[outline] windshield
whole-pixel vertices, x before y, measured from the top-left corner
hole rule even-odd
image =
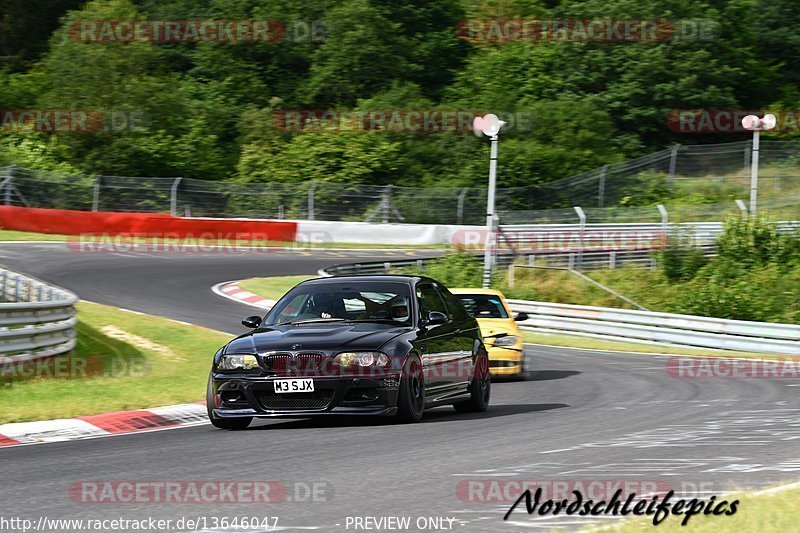
[[[499,297],[494,295],[468,294],[457,294],[456,296],[459,298],[470,315],[476,318],[508,318],[508,315]]]
[[[383,322],[401,325],[411,325],[411,311],[408,286],[401,283],[362,281],[352,282],[330,282],[299,285],[286,294],[274,307],[267,316],[264,325],[273,325],[291,323],[326,323],[340,321],[362,321]]]

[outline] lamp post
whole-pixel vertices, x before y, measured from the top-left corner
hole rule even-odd
[[[758,175],[760,134],[761,131],[773,129],[776,124],[776,117],[772,114],[766,114],[762,119],[754,115],[747,115],[742,120],[742,125],[745,129],[753,131],[752,153],[751,160],[750,202],[750,216],[755,216],[757,208]]]
[[[493,265],[493,255],[495,243],[494,233],[495,198],[498,142],[498,136],[501,129],[506,123],[493,114],[488,114],[482,117],[476,117],[473,121],[473,129],[476,135],[482,134],[489,137],[491,142],[490,151],[489,184],[487,199],[486,223],[487,235],[484,254],[484,264],[483,287],[489,288],[491,281]]]

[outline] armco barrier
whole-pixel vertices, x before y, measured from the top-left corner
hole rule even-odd
[[[800,325],[731,320],[699,316],[562,304],[511,299],[507,301],[515,313],[524,312],[529,316],[528,320],[519,323],[521,329],[540,333],[561,334],[656,345],[717,349],[800,356]],[[325,276],[359,274],[378,274],[414,266],[424,269],[425,264],[429,259],[339,264],[319,270],[319,274]]]
[[[17,207],[13,206],[0,206],[0,225],[3,229],[55,234],[77,235],[90,234],[113,235],[142,235],[202,238],[205,234],[223,238],[252,239],[292,242],[296,239],[297,223],[288,221],[237,219],[192,218],[175,217],[163,214],[95,212]]]
[[[530,318],[519,325],[523,329],[536,332],[575,335],[606,339],[658,344],[757,352],[788,355],[800,355],[800,326],[796,325],[732,320],[698,316],[561,304],[520,300],[507,300],[513,312],[526,312]]]
[[[78,299],[76,295],[68,291],[34,279],[28,276],[4,269],[0,269],[0,366],[8,362],[36,359],[68,352],[74,348],[75,344],[76,311],[74,305]]]

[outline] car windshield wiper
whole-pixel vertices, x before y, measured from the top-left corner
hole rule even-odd
[[[295,321],[289,321],[276,324],[274,326],[291,325],[295,325],[316,323],[339,322],[347,320],[340,318],[319,318],[315,319],[307,319]]]

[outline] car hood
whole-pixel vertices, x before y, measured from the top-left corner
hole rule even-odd
[[[277,326],[254,330],[235,339],[226,346],[225,353],[262,353],[276,351],[308,351],[335,352],[345,350],[377,350],[384,344],[398,335],[408,332],[412,328],[372,323],[360,324],[342,324]]]
[[[500,319],[482,318],[484,319],[477,319],[483,337],[487,337],[500,334],[520,335],[516,322],[511,319]]]

